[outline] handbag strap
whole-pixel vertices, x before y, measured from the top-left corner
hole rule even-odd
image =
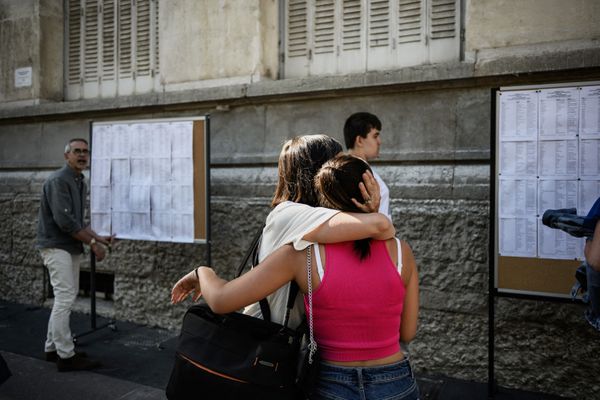
[[[235,277],[236,278],[240,277],[242,273],[248,264],[248,261],[252,258],[251,266],[256,266],[258,263],[258,252],[260,245],[264,224],[258,231],[252,241],[242,260],[242,261],[238,267]],[[271,320],[271,315],[270,308],[265,297],[259,301],[260,308],[264,320]]]
[[[264,224],[258,231],[251,243],[244,257],[237,270],[235,277],[238,278],[246,267],[251,257],[252,257],[252,265],[253,267],[259,264],[259,251]],[[299,290],[298,285],[294,282],[291,283],[288,295],[288,300],[286,306],[286,311],[283,325],[287,328],[290,314],[295,302],[295,299]],[[262,315],[264,320],[271,321],[271,311],[267,299],[263,298],[259,302]]]
[[[235,277],[236,278],[240,277],[248,262],[251,256],[253,260],[257,265],[258,257],[258,250],[262,235],[263,228],[262,225],[253,239],[250,246],[245,254],[243,259],[238,268]]]
[[[309,327],[309,342],[308,346],[309,352],[309,364],[313,364],[313,356],[317,349],[317,344],[314,339],[313,330],[313,316],[312,281],[312,263],[311,250],[312,246],[307,247],[307,273],[308,299],[309,319],[308,323]],[[318,244],[315,245],[318,246]]]

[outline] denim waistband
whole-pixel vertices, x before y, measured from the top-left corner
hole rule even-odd
[[[329,380],[342,381],[351,384],[355,383],[358,384],[358,381],[367,382],[384,381],[406,377],[414,377],[409,359],[407,357],[395,363],[378,366],[359,367],[355,366],[343,366],[331,364],[321,360],[320,370],[321,378],[325,380]]]

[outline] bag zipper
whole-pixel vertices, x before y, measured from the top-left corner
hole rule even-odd
[[[241,383],[247,384],[249,382],[242,380],[238,379],[215,371],[204,366],[196,362],[181,354],[177,353],[177,357],[178,356],[196,367],[205,371],[211,374],[221,377],[225,379],[231,380],[236,382]]]

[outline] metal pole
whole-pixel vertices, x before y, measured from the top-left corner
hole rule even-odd
[[[495,394],[494,375],[494,359],[495,333],[494,329],[495,321],[495,306],[494,302],[495,286],[495,213],[496,207],[495,200],[496,192],[495,188],[496,180],[496,169],[495,165],[496,159],[496,97],[497,89],[492,89],[491,94],[491,112],[490,117],[491,121],[490,140],[490,197],[489,220],[488,251],[489,273],[488,286],[488,398],[493,399]]]
[[[210,148],[210,114],[205,114],[205,151],[206,175],[205,179],[206,185],[206,249],[207,255],[206,257],[208,266],[212,266],[211,249],[211,193],[210,172],[211,170],[210,165],[211,161],[210,159],[211,155]]]

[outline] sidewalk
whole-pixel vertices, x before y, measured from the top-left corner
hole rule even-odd
[[[13,375],[9,380],[0,387],[0,400],[135,400],[139,399],[158,400],[167,399],[164,392],[173,363],[177,332],[117,321],[115,330],[103,328],[80,338],[77,343],[78,348],[87,352],[90,357],[101,361],[104,366],[91,372],[57,372],[55,364],[43,361],[43,346],[50,309],[11,303],[0,300],[0,350]],[[442,376],[417,376],[422,400],[487,400],[487,384],[453,379]],[[555,396],[500,388],[494,399],[501,400],[559,400]],[[90,327],[90,316],[79,312],[73,312],[71,318],[72,330],[75,334],[88,331]],[[97,327],[107,323],[107,319],[98,317]]]

